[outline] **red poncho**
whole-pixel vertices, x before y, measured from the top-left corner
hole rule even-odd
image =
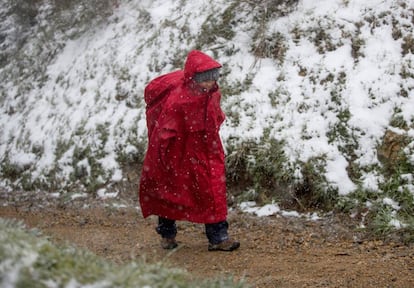
[[[227,214],[226,189],[224,152],[219,134],[219,129],[225,117],[220,107],[221,96],[217,84],[211,91],[203,91],[192,79],[195,73],[221,67],[219,63],[200,51],[194,50],[188,54],[184,69],[168,74],[168,83],[163,83],[163,79],[157,81],[161,91],[167,85],[174,85],[169,91],[169,95],[163,98],[163,103],[156,109],[147,109],[147,122],[149,142],[147,152],[144,160],[140,182],[139,198],[143,216],[156,215],[175,220],[186,220],[199,223],[214,223],[226,220]],[[147,104],[155,99],[150,99],[149,93],[146,97]]]

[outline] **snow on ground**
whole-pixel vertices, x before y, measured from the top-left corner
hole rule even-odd
[[[378,163],[375,148],[382,137],[397,106],[407,122],[411,123],[414,104],[413,79],[401,80],[401,71],[414,61],[412,54],[402,55],[401,50],[401,39],[394,40],[392,20],[401,23],[407,22],[407,12],[414,8],[414,2],[406,1],[405,9],[393,0],[348,1],[338,0],[302,0],[295,11],[268,24],[266,34],[279,33],[284,37],[287,48],[283,62],[267,58],[259,60],[251,54],[252,37],[247,22],[239,25],[232,40],[219,39],[203,50],[230,68],[225,80],[231,84],[242,82],[248,74],[252,75],[252,85],[238,95],[224,95],[224,109],[240,114],[240,122],[235,127],[228,118],[221,132],[225,143],[232,136],[248,139],[259,139],[266,128],[271,129],[271,135],[286,142],[286,153],[291,161],[303,161],[323,155],[327,159],[326,178],[344,196],[357,188],[346,172],[348,163],[340,149],[344,144],[341,139],[332,140],[327,136],[340,121],[338,111],[349,111],[348,130],[356,141],[356,161],[362,168]],[[73,164],[76,147],[99,149],[105,153],[98,161],[107,171],[113,182],[121,181],[123,176],[117,161],[117,148],[135,152],[130,138],[145,139],[146,131],[142,94],[146,83],[153,77],[173,70],[173,60],[182,59],[195,44],[194,40],[212,11],[218,14],[229,6],[228,1],[123,1],[114,13],[109,24],[92,29],[78,39],[70,40],[47,70],[48,82],[29,91],[28,100],[20,113],[9,114],[2,108],[0,122],[1,131],[0,154],[2,158],[8,153],[9,162],[21,167],[35,166],[32,178],[40,177],[50,169],[57,168],[63,180],[75,170]],[[321,54],[310,37],[319,29],[330,35],[329,40],[335,49],[326,49]],[[367,171],[360,179],[365,188],[375,189],[382,176]],[[357,56],[352,55],[353,43],[345,33],[363,41]],[[76,163],[75,167],[90,173],[92,164],[87,158]],[[383,23],[376,26],[362,20],[384,14]],[[12,106],[17,90],[9,86],[7,107]],[[236,52],[229,57],[221,48],[237,47]],[[276,106],[272,104],[268,94],[279,92]],[[291,32],[298,28],[311,36],[295,35]],[[67,150],[57,156],[61,143],[67,144]],[[410,93],[404,97],[400,95],[401,86]],[[111,193],[100,190],[98,194],[107,198]],[[145,10],[149,21],[138,21],[139,17],[145,15]],[[126,96],[134,105],[118,99]],[[42,147],[42,154],[36,154],[37,147]],[[174,21],[176,25],[165,25],[166,21]],[[333,99],[333,92],[338,93],[337,99]],[[188,31],[181,30],[188,23]],[[345,82],[340,82],[345,74]]]

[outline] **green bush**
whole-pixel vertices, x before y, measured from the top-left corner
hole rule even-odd
[[[184,270],[165,266],[161,263],[149,264],[142,260],[122,265],[116,265],[87,251],[68,246],[55,246],[43,237],[35,230],[26,230],[22,223],[0,218],[0,266],[0,287],[33,287],[37,288],[56,287],[81,287],[90,286],[102,288],[119,287],[131,288],[142,287],[180,287],[184,288],[197,287],[247,287],[243,282],[236,282],[231,279],[218,279],[195,281]]]

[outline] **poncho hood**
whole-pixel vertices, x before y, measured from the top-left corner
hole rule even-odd
[[[202,72],[216,68],[220,68],[223,66],[222,65],[212,58],[206,54],[198,50],[193,50],[188,54],[184,68],[184,76],[187,81],[192,79],[194,77],[195,73],[199,73]]]

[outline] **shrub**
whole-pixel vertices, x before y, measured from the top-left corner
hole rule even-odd
[[[101,288],[118,287],[132,288],[139,287],[227,287],[244,287],[243,282],[236,282],[231,279],[216,279],[199,281],[195,280],[188,280],[191,278],[187,273],[180,269],[168,267],[161,263],[147,264],[143,259],[123,265],[117,265],[95,255],[88,251],[69,246],[56,246],[45,239],[35,230],[26,230],[21,222],[7,220],[0,218],[0,264],[0,287],[34,287],[38,288],[49,287],[97,287]]]

